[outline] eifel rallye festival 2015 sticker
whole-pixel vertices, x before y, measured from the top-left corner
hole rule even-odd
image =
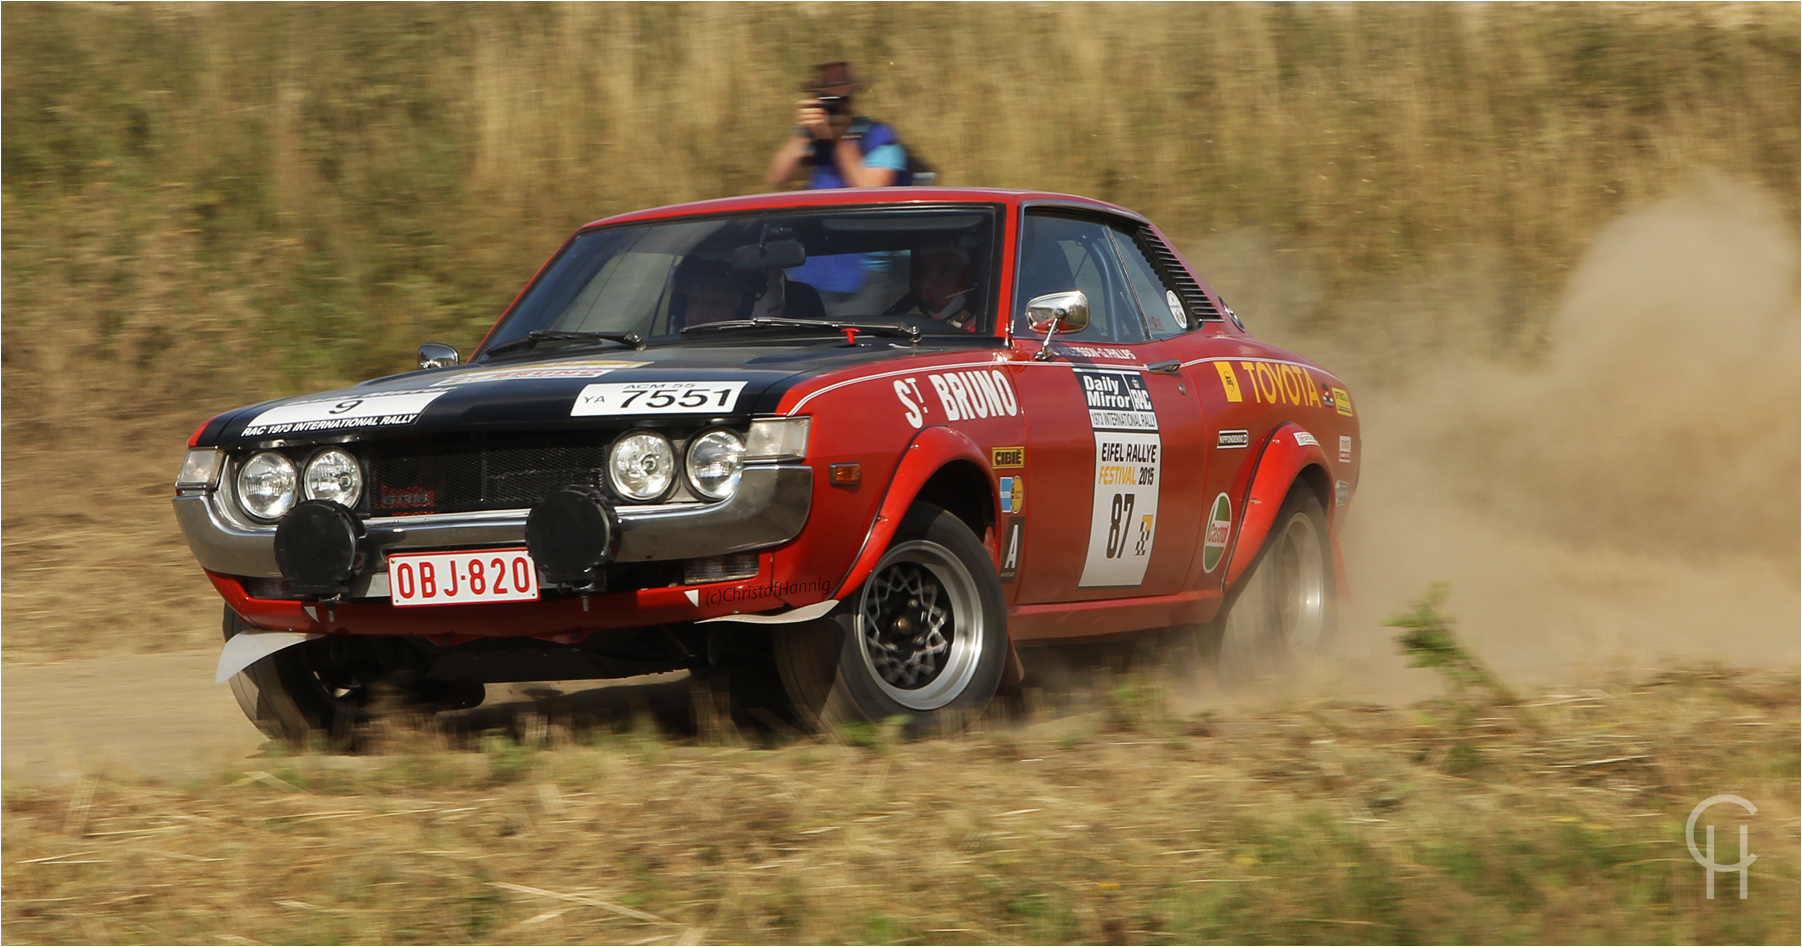
[[[1142,584],[1154,543],[1161,474],[1161,433],[1151,394],[1137,371],[1079,370],[1074,372],[1088,408],[1095,442],[1095,474],[1089,540],[1079,587],[1136,586]]]
[[[242,432],[242,436],[251,437],[341,429],[403,425],[413,423],[424,408],[437,398],[447,393],[448,389],[428,389],[379,392],[360,395],[341,395],[326,399],[287,404],[266,410],[252,419]]]

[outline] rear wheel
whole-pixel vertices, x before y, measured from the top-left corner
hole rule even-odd
[[[984,710],[997,690],[1007,658],[1004,593],[987,550],[961,519],[939,507],[921,504],[910,511],[867,580],[826,619],[773,632],[777,669],[799,717],[807,724],[826,729],[846,721],[876,721],[899,715],[910,717],[917,729],[960,728]]]
[[[1212,631],[1217,634],[1217,666],[1222,677],[1229,680],[1255,680],[1280,672],[1298,660],[1318,652],[1333,629],[1335,591],[1330,540],[1324,512],[1318,497],[1304,484],[1296,484],[1280,508],[1267,541],[1238,587],[1230,592],[1222,618],[1216,619]]]

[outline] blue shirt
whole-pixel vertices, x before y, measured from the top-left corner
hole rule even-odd
[[[823,292],[848,293],[857,291],[864,285],[866,269],[885,269],[890,265],[888,254],[852,253],[811,258],[802,266],[788,270],[790,278],[808,283]],[[911,184],[911,176],[906,172],[907,158],[905,148],[891,125],[860,118],[853,122],[868,125],[857,142],[865,167],[894,170],[896,186]],[[836,142],[816,142],[804,161],[811,167],[808,189],[848,187],[833,158]]]
[[[896,172],[895,185],[906,185],[912,182],[906,171],[907,161],[905,149],[893,127],[885,123],[870,123],[857,142],[865,167],[890,169]],[[816,142],[804,162],[811,167],[808,189],[840,188],[848,186],[832,157],[832,150],[836,148],[836,142]],[[866,123],[870,120],[860,118],[854,123]]]

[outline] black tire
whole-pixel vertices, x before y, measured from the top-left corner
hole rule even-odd
[[[264,657],[232,677],[229,683],[242,712],[269,738],[304,745],[323,740],[337,747],[348,747],[353,726],[377,716],[380,711],[400,709],[426,713],[479,706],[485,695],[484,684],[467,681],[441,681],[424,678],[417,668],[397,668],[378,660],[368,641],[336,636],[311,640]],[[221,630],[227,640],[251,627],[226,606]]]
[[[896,716],[908,716],[915,731],[960,730],[983,712],[996,692],[1006,664],[1008,645],[1004,593],[988,551],[961,519],[941,508],[921,503],[909,511],[868,579],[825,619],[772,631],[777,670],[800,721],[817,729],[830,729],[849,721],[875,722]]]
[[[370,698],[368,687],[341,672],[333,673],[328,662],[329,640],[317,639],[279,651],[254,663],[231,678],[230,688],[244,714],[269,738],[304,744],[323,738],[342,744]],[[224,608],[223,635],[227,640],[251,627],[228,607]],[[327,668],[323,676],[316,667]]]
[[[1207,627],[1211,640],[1206,644],[1222,681],[1245,682],[1267,678],[1287,670],[1299,660],[1317,653],[1333,633],[1336,619],[1336,590],[1330,537],[1321,501],[1307,484],[1297,482],[1283,502],[1265,542],[1240,582],[1229,592],[1220,616]]]

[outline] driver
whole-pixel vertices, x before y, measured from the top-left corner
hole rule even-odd
[[[980,327],[979,315],[974,308],[974,285],[970,250],[952,243],[929,244],[915,249],[911,256],[909,292],[888,309],[885,315],[911,315],[928,317],[965,332],[977,332]]]
[[[691,257],[682,263],[675,276],[676,300],[676,323],[689,326],[744,318],[762,285],[761,273],[734,270],[726,261]]]
[[[816,319],[826,318],[818,292],[809,285],[788,279],[782,268],[738,270],[724,260],[690,257],[681,264],[675,276],[676,300],[671,312],[677,325],[688,326],[763,316]]]

